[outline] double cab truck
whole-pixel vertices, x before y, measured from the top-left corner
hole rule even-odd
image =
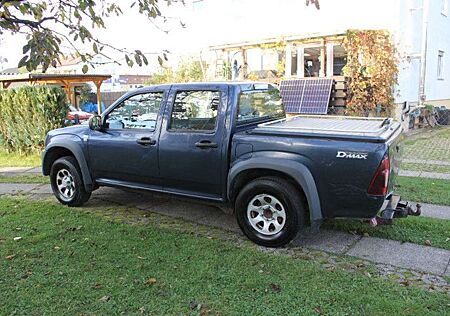
[[[46,137],[43,155],[43,173],[50,176],[53,192],[61,203],[70,206],[80,206],[87,202],[93,191],[102,186],[153,191],[209,201],[233,208],[238,224],[248,238],[261,245],[272,247],[285,245],[308,226],[318,227],[324,219],[342,217],[371,219],[382,211],[395,209],[399,199],[393,192],[395,176],[398,171],[399,140],[402,130],[400,124],[388,118],[359,118],[332,116],[301,116],[286,118],[279,90],[270,84],[251,82],[227,82],[223,83],[199,83],[158,85],[134,90],[124,95],[102,113],[91,118],[88,125],[73,126],[50,131]]]

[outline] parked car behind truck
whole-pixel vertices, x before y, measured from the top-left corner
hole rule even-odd
[[[260,83],[228,83],[167,84],[138,89],[121,97],[100,116],[92,117],[89,126],[74,126],[48,132],[43,159],[43,173],[50,176],[53,192],[61,203],[71,206],[80,206],[88,200],[94,190],[101,186],[109,186],[153,191],[216,202],[233,207],[239,225],[248,238],[259,244],[272,247],[282,246],[290,241],[307,225],[317,226],[323,219],[336,217],[371,218],[387,207],[395,209],[398,199],[393,199],[394,178],[398,170],[397,162],[401,125],[391,119],[338,117],[330,116],[302,116],[286,119],[279,92],[274,86]]]

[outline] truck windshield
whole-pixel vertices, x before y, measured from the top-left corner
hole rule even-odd
[[[239,99],[237,119],[237,123],[241,124],[254,121],[277,119],[285,118],[285,114],[279,90],[277,89],[270,89],[266,90],[253,90],[245,91],[240,94]]]

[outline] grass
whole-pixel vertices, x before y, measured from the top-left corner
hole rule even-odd
[[[4,149],[0,149],[0,168],[3,167],[36,167],[41,165],[41,159],[40,155],[36,154],[30,155],[23,155],[16,153],[9,153],[5,150]]]
[[[19,175],[9,176],[1,175],[0,173],[0,183],[29,183],[46,184],[50,184],[49,177],[48,177],[41,175],[36,174],[24,175]]]
[[[397,177],[397,182],[398,184],[395,190],[397,194],[401,195],[403,200],[442,205],[450,205],[450,180],[431,179],[412,177]]]
[[[405,242],[409,242],[422,245],[426,243],[430,242],[432,246],[445,249],[450,250],[450,220],[446,220],[421,217],[410,217],[401,219],[395,219],[393,225],[385,225],[373,227],[358,220],[330,220],[325,223],[324,227],[349,232],[355,232],[358,234],[369,234],[370,236],[377,237]]]
[[[403,287],[391,281],[338,270],[328,271],[313,262],[265,253],[245,244],[239,247],[230,242],[181,233],[169,228],[163,228],[152,222],[147,225],[129,225],[105,220],[94,215],[46,202],[29,202],[22,199],[0,198],[0,292],[2,296],[0,314],[113,314],[201,315],[261,315],[370,314],[414,314],[441,315],[449,312],[447,293],[432,293],[413,287]],[[23,237],[19,242],[12,239],[18,236]]]

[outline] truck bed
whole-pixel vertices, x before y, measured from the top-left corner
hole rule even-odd
[[[388,139],[395,133],[401,129],[401,125],[389,118],[376,118],[354,117],[319,115],[301,115],[293,117],[261,124],[257,128],[253,130],[256,133],[273,133],[273,132],[291,135],[295,134],[333,137],[344,138],[351,138],[369,140],[380,142],[384,142]]]

